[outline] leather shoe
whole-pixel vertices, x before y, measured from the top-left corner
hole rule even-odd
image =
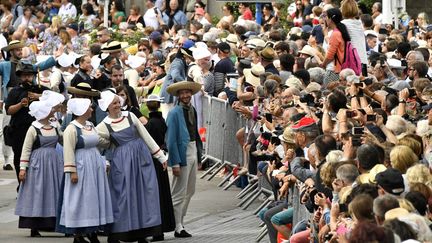
[[[85,240],[83,236],[75,236],[74,239],[73,243],[90,243],[86,240]]]
[[[41,237],[41,235],[38,230],[36,230],[32,229],[31,231],[31,235],[29,236],[34,237]]]
[[[152,242],[163,241],[164,241],[164,236],[162,233],[161,235],[153,236],[152,238]]]
[[[178,238],[188,238],[193,236],[184,230],[181,230],[180,233],[176,232],[174,234],[175,237]]]
[[[9,164],[7,164],[3,166],[3,170],[8,170],[6,171],[13,170],[13,167]]]

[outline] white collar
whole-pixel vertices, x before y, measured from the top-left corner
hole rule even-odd
[[[82,129],[84,126],[78,122],[75,120],[74,120],[70,123],[73,124],[79,128]],[[91,126],[92,128],[93,124],[91,122],[87,121],[86,120],[86,124],[85,126]]]
[[[103,121],[103,122],[107,124],[111,124],[114,121],[118,119],[113,119],[108,116],[106,116]],[[121,113],[121,117],[127,117],[129,114],[129,112],[127,111],[122,111]]]
[[[40,129],[44,126],[46,126],[38,121],[34,121],[33,120],[32,125],[38,129]],[[57,124],[56,121],[50,121],[49,124],[51,127],[56,128],[57,128]]]

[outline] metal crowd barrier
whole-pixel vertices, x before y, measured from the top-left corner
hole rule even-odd
[[[205,151],[203,161],[211,160],[215,164],[202,174],[200,178],[202,179],[207,176],[208,181],[214,178],[220,171],[226,167],[230,168],[230,172],[225,177],[217,186],[221,187],[230,180],[234,173],[233,169],[238,164],[243,165],[243,151],[236,138],[236,132],[241,128],[245,126],[246,122],[241,116],[230,107],[227,101],[212,97],[202,96],[203,124],[206,129],[206,140],[204,145]],[[249,178],[249,184],[237,194],[237,198],[241,200],[237,206],[241,207],[245,210],[261,195],[267,196],[262,203],[252,212],[256,216],[261,210],[269,205],[275,200],[272,190],[272,185],[262,176],[258,177],[255,175],[246,174]],[[300,204],[300,193],[297,185],[290,188],[289,195],[289,205],[294,208],[293,226],[304,219],[307,219],[311,216],[304,206]],[[267,234],[267,229],[265,224],[261,223],[259,233],[256,238],[256,242],[260,242]],[[226,190],[236,182],[240,177],[238,176],[230,181],[223,189]]]

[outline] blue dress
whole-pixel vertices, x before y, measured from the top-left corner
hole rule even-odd
[[[93,134],[83,135],[80,128],[76,127],[77,135],[77,142],[75,150],[75,160],[78,177],[78,182],[75,184],[71,183],[71,173],[65,173],[64,180],[64,188],[61,200],[61,209],[60,218],[57,227],[58,232],[73,234],[84,234],[91,233],[104,228],[108,224],[113,223],[113,214],[111,200],[104,159],[97,148],[99,137],[93,128]]]
[[[15,210],[15,214],[20,216],[19,221],[19,228],[28,228],[42,230],[55,230],[56,210],[58,203],[63,167],[63,161],[61,156],[55,149],[59,139],[58,131],[56,129],[57,135],[53,136],[43,136],[40,129],[33,126],[37,132],[37,136],[32,148],[25,182],[21,184],[19,191]]]
[[[127,118],[129,122],[129,127],[119,131],[114,132],[110,124],[105,123],[110,134],[110,140],[116,147],[113,152],[109,177],[111,191],[111,195],[115,221],[111,228],[111,233],[110,238],[123,241],[138,241],[148,236],[161,234],[161,222],[158,183],[151,153],[148,147],[140,136],[129,114]]]

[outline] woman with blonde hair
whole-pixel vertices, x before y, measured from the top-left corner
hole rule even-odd
[[[390,153],[390,161],[393,168],[398,170],[403,174],[405,174],[409,168],[415,164],[419,161],[417,156],[410,147],[403,145],[399,145],[395,147],[394,147]]]
[[[417,183],[422,183],[430,187],[432,187],[432,176],[429,170],[425,165],[421,164],[417,164],[409,168],[406,173],[406,177],[411,189],[411,185]]]

